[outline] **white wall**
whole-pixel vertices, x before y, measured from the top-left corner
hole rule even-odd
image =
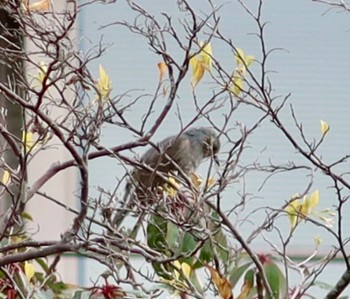
[[[33,235],[33,238],[37,240],[59,240],[61,235],[72,225],[73,214],[63,208],[39,195],[35,195],[30,201],[27,207],[27,212],[34,218],[34,222],[28,226]],[[58,200],[62,203],[73,208],[78,208],[78,203],[74,196],[78,186],[76,169],[69,168],[56,175],[39,190]],[[29,165],[29,187],[50,168],[51,164],[63,162],[72,158],[68,152],[61,146],[57,140],[53,139],[49,141],[49,148],[38,153]],[[63,256],[58,266],[58,272],[61,274],[63,281],[71,283],[78,283],[78,259],[73,257],[67,257]],[[66,1],[58,0],[54,0],[53,5],[56,12],[66,9]],[[35,45],[27,38],[27,53],[34,53],[36,49]],[[32,54],[31,58],[39,62],[48,60],[43,55]],[[76,31],[76,26],[70,31],[70,36],[72,40],[76,41],[77,36]],[[51,115],[54,119],[64,112],[57,108]],[[28,67],[29,72],[33,72],[36,76],[36,71],[32,67]],[[66,98],[70,99],[70,94],[66,93]],[[54,96],[55,90],[49,90]],[[51,16],[47,13],[46,17]],[[32,3],[37,1],[30,1]]]

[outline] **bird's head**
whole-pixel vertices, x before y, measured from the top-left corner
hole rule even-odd
[[[189,130],[187,133],[189,135],[200,143],[202,147],[203,153],[204,158],[213,158],[216,164],[219,165],[219,163],[218,158],[216,154],[219,152],[220,148],[220,141],[217,135],[213,129],[209,128],[201,127],[203,128],[197,128]]]

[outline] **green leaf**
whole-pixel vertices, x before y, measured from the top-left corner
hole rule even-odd
[[[33,220],[32,216],[28,213],[26,212],[22,212],[21,215],[22,218],[30,221],[34,221]]]
[[[215,239],[216,244],[214,244],[216,247],[216,249],[221,259],[225,262],[229,261],[228,260],[229,255],[227,238],[226,237],[221,228],[214,236],[214,241]]]
[[[236,268],[234,268],[229,277],[230,281],[233,287],[234,286],[235,286],[244,273],[245,273],[252,264],[252,262],[245,264]]]
[[[167,226],[166,240],[168,245],[170,248],[174,248],[178,247],[179,243],[178,245],[179,233],[180,235],[179,227],[170,221],[168,221]]]
[[[63,282],[55,282],[57,283],[50,284],[49,287],[55,294],[59,294],[68,289],[68,286]]]
[[[203,293],[203,288],[202,284],[197,276],[196,271],[191,271],[190,278],[190,280],[193,285],[199,293]]]
[[[42,258],[38,258],[34,260],[41,266],[41,268],[46,272],[44,273],[48,273],[50,268],[47,263],[46,259]]]
[[[312,284],[316,286],[317,286],[322,289],[329,290],[333,288],[333,285],[330,284],[325,282],[320,281],[316,281]]]
[[[164,252],[166,248],[167,223],[166,222],[162,217],[157,216],[153,216],[150,220],[147,227],[147,243],[149,247],[156,250],[160,252]]]
[[[34,274],[34,276],[36,280],[37,281],[41,283],[43,283],[45,278],[43,273],[37,272]]]
[[[169,247],[169,243],[175,242],[175,233],[178,228],[176,228],[163,218],[158,216],[152,216],[147,226],[147,243],[149,247],[159,252],[166,254],[167,256],[171,256],[177,249],[173,247]],[[153,269],[154,269],[158,276],[168,280],[172,279],[171,274],[172,268],[165,264],[152,262]]]
[[[272,261],[269,261],[263,265],[264,271],[268,282],[273,293],[273,297],[274,299],[285,298],[286,292],[286,283],[285,278],[283,274],[280,270],[278,266]],[[271,297],[267,295],[266,298],[271,299]]]
[[[186,232],[183,239],[182,246],[182,253],[186,254],[187,253],[191,252],[197,246],[197,242],[195,240],[194,236],[191,234],[187,232]]]
[[[204,244],[202,248],[201,249],[199,258],[199,262],[201,266],[202,266],[212,260],[213,251],[212,244],[210,240],[207,240]],[[195,266],[197,266],[198,263],[197,262]]]
[[[255,291],[254,288],[253,290],[254,284],[255,271],[252,269],[250,269],[250,270],[246,272],[244,279],[243,286],[242,284],[241,292],[237,299],[242,299],[251,298],[249,295],[256,292]]]
[[[254,283],[255,271],[251,269],[252,270],[247,271],[244,278],[244,281],[248,281],[252,286]]]
[[[81,290],[77,291],[76,291],[74,295],[73,299],[81,299],[83,294],[83,291],[79,291]]]

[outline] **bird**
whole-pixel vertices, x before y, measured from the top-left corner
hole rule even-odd
[[[195,172],[201,163],[208,158],[212,158],[214,162],[218,165],[219,163],[217,155],[220,149],[220,141],[218,136],[212,128],[202,127],[189,129],[180,134],[166,138],[156,146],[148,149],[141,159],[140,164],[144,167],[138,167],[133,170],[127,183],[125,189],[125,193],[122,204],[125,206],[116,215],[113,222],[113,227],[118,228],[125,217],[128,210],[131,210],[136,201],[145,205],[154,202],[157,193],[166,182],[170,175],[176,175],[176,177],[182,177],[186,182],[186,177]]]

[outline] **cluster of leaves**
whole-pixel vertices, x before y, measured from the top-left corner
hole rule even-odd
[[[306,195],[303,198],[303,200],[300,199],[300,195],[294,195],[288,206],[284,209],[288,213],[291,229],[294,229],[299,222],[309,216],[314,216],[318,218],[325,223],[328,227],[332,227],[333,223],[333,218],[335,215],[335,213],[329,209],[326,209],[321,211],[317,211],[314,209],[318,206],[319,200],[319,190],[315,190],[310,196]]]
[[[1,298],[13,299],[18,298],[60,298],[67,295],[71,297],[70,286],[62,282],[58,277],[59,277],[54,268],[58,260],[56,260],[50,263],[44,258],[36,258],[36,260],[13,263],[10,264],[1,268],[0,273],[0,292],[2,296]],[[25,241],[23,239],[17,240],[12,238],[11,242],[7,242],[7,244],[1,244],[4,246],[15,246],[17,243]],[[26,253],[28,249],[19,249],[12,252]]]
[[[153,215],[147,222],[146,238],[148,246],[168,257],[168,262],[152,262],[152,267],[160,278],[160,282],[175,295],[188,294],[198,294],[202,297],[210,285],[214,286],[215,292],[223,299],[233,298],[234,290],[240,290],[240,295],[236,298],[243,299],[254,298],[258,296],[268,296],[260,272],[247,253],[232,253],[227,237],[221,226],[220,218],[215,211],[206,209],[205,213],[200,211],[206,207],[192,203],[186,207],[180,185],[173,176],[168,176],[172,183],[170,187],[166,182],[164,188],[165,196],[169,198],[172,208],[156,207],[157,215]],[[286,298],[286,279],[277,265],[270,257],[262,255],[259,258],[267,282],[275,298]],[[196,188],[203,188],[203,184],[209,188],[216,184],[214,178],[209,178],[205,185],[201,176],[192,174],[192,182]],[[208,285],[204,285],[200,278],[203,274],[203,269],[210,276]],[[182,203],[177,205],[173,202]]]

